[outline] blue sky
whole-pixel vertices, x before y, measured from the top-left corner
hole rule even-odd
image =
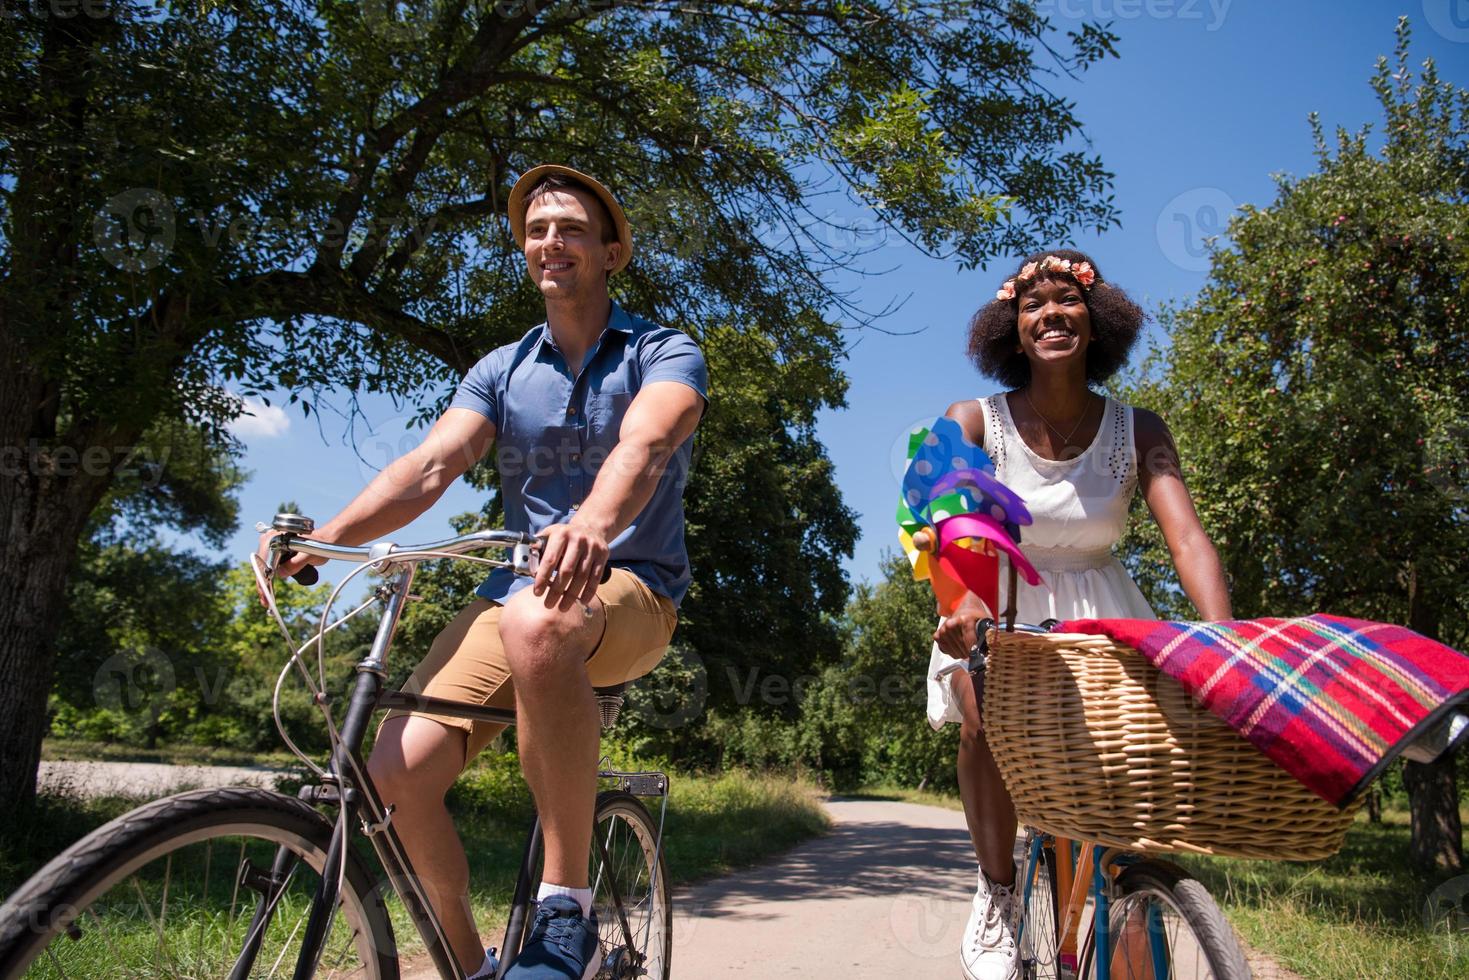
[[[1202,285],[1207,267],[1202,236],[1222,230],[1230,211],[1243,204],[1267,205],[1274,197],[1273,173],[1304,175],[1316,169],[1307,117],[1315,110],[1328,130],[1379,123],[1378,106],[1368,82],[1376,57],[1391,54],[1397,17],[1407,14],[1414,29],[1412,63],[1433,57],[1443,78],[1469,88],[1469,0],[1044,0],[1041,6],[1063,30],[1069,20],[1112,21],[1120,54],[1075,81],[1060,76],[1052,89],[1074,100],[1095,150],[1112,173],[1122,225],[1101,236],[1082,232],[1070,243],[1093,254],[1104,273],[1152,311],[1162,302],[1187,300]],[[861,537],[847,568],[854,582],[875,577],[881,552],[895,543],[893,509],[906,431],[916,422],[929,421],[952,401],[996,391],[962,357],[966,319],[1010,269],[1011,256],[994,262],[991,269],[965,272],[896,244],[877,250],[866,262],[887,275],[851,282],[864,309],[882,309],[894,298],[913,297],[882,325],[889,330],[922,332],[904,337],[856,330],[845,370],[851,381],[847,409],[823,414],[819,425],[847,504],[858,512]],[[347,503],[381,465],[417,441],[388,398],[368,398],[362,403],[369,424],[349,433],[340,418],[305,419],[296,411],[266,410],[240,424],[252,479],[241,494],[242,527],[228,547],[229,558],[241,559],[253,548],[255,520],[268,520],[279,500],[291,498],[321,522]],[[481,494],[460,483],[425,516],[393,537],[400,541],[424,541],[449,534],[448,517],[479,506]]]

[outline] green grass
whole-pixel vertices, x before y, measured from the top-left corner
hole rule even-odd
[[[841,794],[844,798],[868,800],[902,802],[939,807],[952,810],[963,810],[962,800],[957,795],[888,785],[874,785],[864,787],[852,792]]]
[[[1414,978],[1461,978],[1469,975],[1469,931],[1441,929],[1432,932],[1425,927],[1424,910],[1428,895],[1451,875],[1421,876],[1407,867],[1410,834],[1407,814],[1388,811],[1382,824],[1373,825],[1361,815],[1350,829],[1341,852],[1326,861],[1303,863],[1189,857],[1179,860],[1208,886],[1247,943],[1307,978],[1371,977]]]
[[[821,792],[812,784],[794,781],[787,777],[734,771],[717,775],[672,777],[666,842],[669,873],[675,884],[722,874],[781,852],[828,829],[829,821],[819,802]]]
[[[828,829],[816,786],[781,777],[737,772],[704,775],[673,772],[665,833],[666,860],[674,883],[714,876],[765,858]],[[513,755],[485,755],[458,782],[448,798],[470,860],[473,908],[487,942],[499,944],[531,813],[530,798]],[[204,857],[202,848],[126,885],[114,916],[85,934],[86,947],[73,950],[91,965],[82,974],[101,976],[131,946],[150,950],[154,934],[151,922],[131,900],[135,893],[156,902],[165,869],[170,881],[170,907],[181,909],[170,917],[170,937],[186,929],[188,952],[216,941],[224,949],[241,924],[216,915],[183,918],[184,896],[201,894],[211,860],[218,871],[219,856]],[[135,806],[140,801],[117,798],[87,800],[65,792],[41,795],[28,811],[10,811],[0,830],[0,894],[9,894],[41,865],[89,831]],[[401,955],[412,956],[421,946],[400,902],[389,902]],[[208,882],[213,907],[230,903],[217,872]],[[269,849],[256,862],[269,864]],[[633,768],[629,759],[617,759],[624,767]],[[202,965],[198,972],[211,973],[212,966]],[[656,821],[660,811],[648,801]],[[292,908],[304,908],[304,897]]]

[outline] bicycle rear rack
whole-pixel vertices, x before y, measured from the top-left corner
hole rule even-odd
[[[621,790],[635,796],[649,798],[663,798],[668,795],[669,783],[667,775],[660,771],[645,771],[629,772],[599,768],[598,778],[615,781]]]

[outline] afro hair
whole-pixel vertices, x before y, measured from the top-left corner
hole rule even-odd
[[[1016,267],[1013,277],[1028,264],[1052,255],[1074,263],[1088,262],[1096,273],[1094,283],[1081,291],[1090,316],[1092,335],[1086,351],[1087,383],[1102,384],[1124,365],[1146,318],[1144,311],[1119,288],[1106,281],[1094,261],[1085,253],[1069,249],[1053,249],[1026,256]],[[1030,378],[1029,360],[1020,349],[1018,329],[1018,305],[1025,288],[1039,279],[1072,278],[1066,273],[1055,270],[1043,270],[1025,283],[1016,283],[1015,299],[993,299],[974,314],[969,324],[968,353],[978,370],[1011,390],[1026,386]]]

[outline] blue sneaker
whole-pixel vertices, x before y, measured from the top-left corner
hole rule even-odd
[[[595,975],[599,966],[598,924],[595,913],[584,917],[579,903],[569,896],[555,895],[541,902],[524,946],[505,976],[505,980],[578,980]]]

